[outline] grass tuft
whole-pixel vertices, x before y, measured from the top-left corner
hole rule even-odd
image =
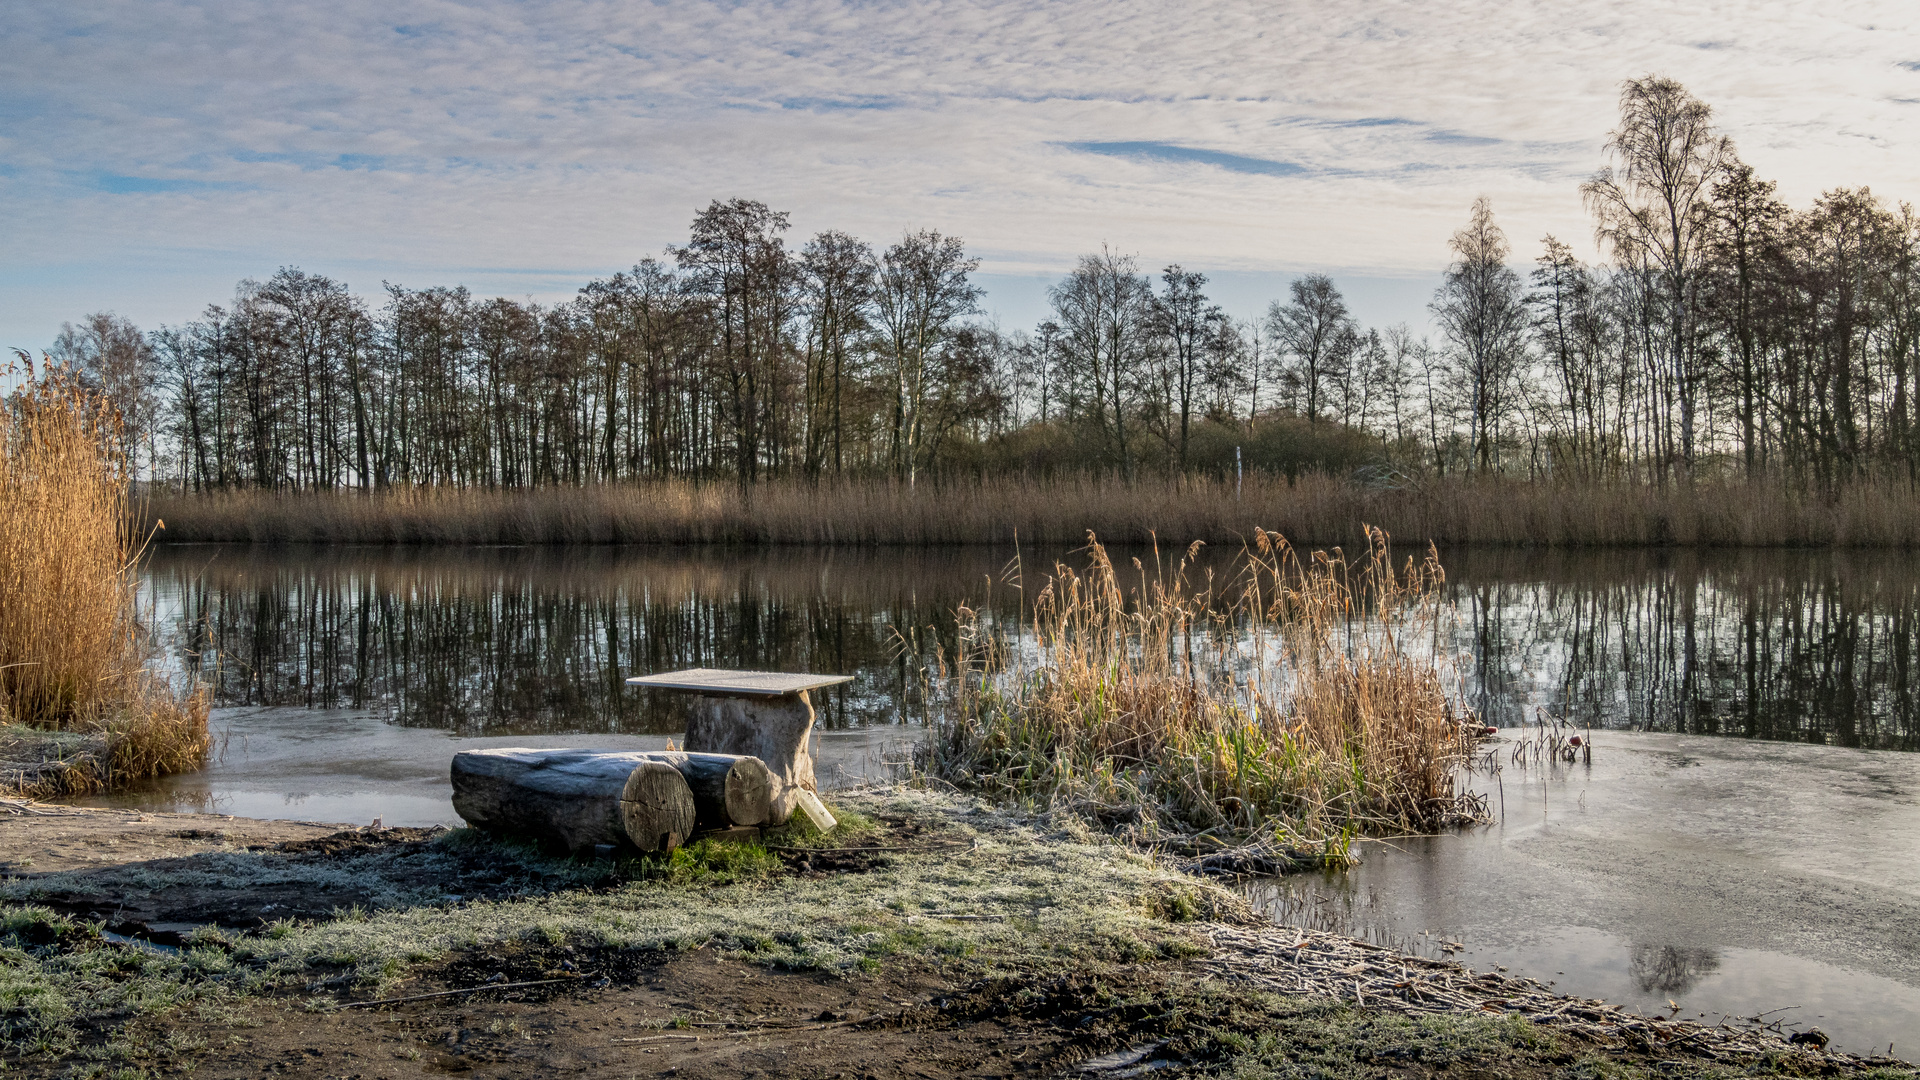
[[[1354,835],[1435,830],[1470,816],[1473,807],[1456,791],[1454,769],[1463,758],[1462,719],[1435,659],[1425,648],[1442,613],[1443,571],[1435,554],[1395,567],[1385,532],[1369,529],[1366,555],[1353,564],[1337,549],[1303,557],[1277,533],[1257,531],[1233,581],[1194,578],[1195,544],[1171,569],[1134,562],[1132,587],[1093,537],[1084,571],[1058,563],[1031,595],[1016,633],[991,625],[978,613],[963,610],[960,651],[950,654],[932,735],[918,752],[918,767],[935,778],[1022,804],[1071,808],[1144,842],[1184,836],[1197,851],[1255,839],[1340,863]]]

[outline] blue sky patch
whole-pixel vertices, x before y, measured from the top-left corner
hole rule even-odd
[[[233,190],[244,186],[228,182],[143,177],[100,172],[90,174],[91,186],[97,190],[112,194],[140,194],[227,190]]]
[[[1500,144],[1504,140],[1488,137],[1471,135],[1448,131],[1434,131],[1424,137],[1428,141],[1461,146],[1487,146]]]
[[[882,110],[897,108],[897,101],[891,97],[877,96],[858,96],[854,97],[794,97],[777,99],[776,103],[783,109],[809,111]]]
[[[1069,142],[1056,144],[1075,151],[1137,160],[1208,165],[1228,171],[1258,175],[1282,176],[1303,175],[1309,170],[1304,166],[1294,163],[1159,142],[1129,141],[1125,142]]]

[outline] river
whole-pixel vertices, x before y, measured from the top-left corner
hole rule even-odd
[[[1853,552],[1476,552],[1444,553],[1464,696],[1490,722],[1507,729],[1549,713],[1597,731],[1592,766],[1506,768],[1473,777],[1503,816],[1495,825],[1452,835],[1364,845],[1358,870],[1257,884],[1248,893],[1277,916],[1551,981],[1560,990],[1688,1017],[1763,1013],[1824,1029],[1849,1050],[1920,1050],[1920,796],[1920,724],[1920,556]],[[673,698],[626,689],[625,676],[697,665],[853,674],[821,703],[820,768],[827,784],[884,776],[910,752],[920,705],[921,656],[953,636],[956,605],[1012,610],[1008,551],[874,552],[804,550],[259,548],[187,545],[157,549],[146,568],[146,599],[166,654],[215,686],[216,755],[208,769],[110,800],[150,808],[397,825],[452,820],[445,766],[454,749],[492,745],[662,746],[681,729]]]

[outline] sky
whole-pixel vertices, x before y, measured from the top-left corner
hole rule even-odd
[[[1045,310],[1045,288],[1081,254],[1110,245],[1154,271],[1174,261],[1213,276],[1216,296],[1237,316],[1255,316],[1301,272],[1331,273],[1363,322],[1425,324],[1425,306],[1474,197],[1487,196],[1524,264],[1549,232],[1595,257],[1578,184],[1601,166],[1622,80],[1654,73],[1677,79],[1708,103],[1745,158],[1796,207],[1835,187],[1867,185],[1891,202],[1920,196],[1920,5],[1909,2],[1649,2],[1645,0],[1378,0],[1370,3],[1083,0],[936,0],[924,3],[337,0],[317,5],[246,0],[6,0],[0,49],[0,347],[44,348],[64,321],[112,309],[147,327],[182,322],[284,264],[330,274],[373,298],[382,284],[465,284],[477,293],[554,300],[684,238],[694,212],[715,198],[751,197],[792,213],[792,241],[835,227],[882,245],[921,227],[961,236],[981,260],[987,310],[1008,329],[1030,326]]]

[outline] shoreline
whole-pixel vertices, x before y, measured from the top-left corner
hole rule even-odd
[[[1153,478],[1130,482],[1107,476],[950,478],[913,487],[889,480],[769,481],[745,492],[728,482],[659,481],[524,489],[434,488],[298,493],[240,489],[198,494],[150,491],[138,516],[140,532],[158,543],[210,542],[278,544],[791,546],[936,548],[981,545],[1080,546],[1091,533],[1107,544],[1179,547],[1195,541],[1237,547],[1265,528],[1300,546],[1358,546],[1364,524],[1386,530],[1409,552],[1432,542],[1443,547],[1650,548],[1920,548],[1920,500],[1904,481],[1862,479],[1821,494],[1778,480],[1729,480],[1670,486],[1444,477],[1384,488],[1353,477],[1306,474],[1290,479],[1284,476]]]
[[[761,866],[760,876],[728,879],[709,850],[703,878],[638,878],[609,864],[568,863],[446,832],[0,802],[0,851],[38,853],[5,866],[0,909],[38,977],[58,993],[64,965],[107,954],[172,987],[178,1007],[116,1021],[103,1001],[73,1031],[72,1048],[132,1053],[137,1033],[159,1023],[190,1028],[205,1046],[174,1054],[206,1075],[243,1075],[277,1059],[306,1076],[408,1061],[464,1062],[484,1075],[527,1076],[570,1060],[590,1075],[680,1069],[679,1075],[736,1075],[794,1053],[887,1076],[941,1065],[958,1047],[989,1076],[1040,1063],[1054,1073],[1113,1058],[1110,1074],[1154,1060],[1213,1070],[1306,1051],[1363,1067],[1454,1061],[1544,1077],[1583,1060],[1638,1075],[1674,1058],[1724,1068],[1915,1076],[1907,1063],[1788,1045],[1782,1025],[1708,1025],[1632,1014],[1523,981],[1265,920],[1230,892],[1098,839],[1073,822],[1015,818],[973,801],[892,787],[837,797],[868,829],[836,843],[812,842]],[[29,1076],[58,1072],[71,1055],[50,1056],[0,1041],[0,1059]],[[96,907],[120,904],[115,941],[84,930]],[[166,918],[190,907],[212,922]]]

